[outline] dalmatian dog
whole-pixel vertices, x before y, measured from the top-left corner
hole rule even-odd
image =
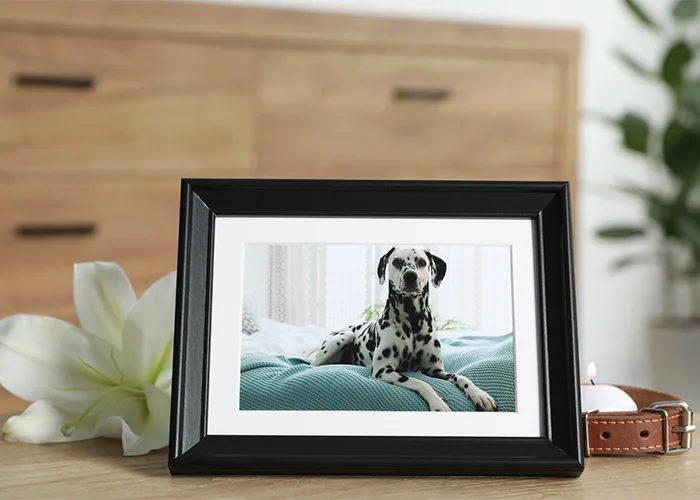
[[[388,278],[388,297],[382,315],[376,320],[332,332],[321,344],[311,365],[349,364],[369,367],[373,378],[413,391],[423,398],[431,411],[452,411],[430,385],[420,380],[406,376],[402,372],[419,371],[428,376],[448,380],[462,390],[475,405],[478,411],[498,411],[498,405],[492,397],[472,383],[467,377],[445,372],[441,353],[441,347],[428,301],[430,282],[437,289],[446,275],[447,266],[444,261],[424,248],[393,248],[380,258],[377,271],[380,285]]]

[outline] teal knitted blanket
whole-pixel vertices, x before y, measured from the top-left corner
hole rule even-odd
[[[240,410],[289,411],[300,410],[323,411],[428,411],[427,404],[415,392],[370,378],[369,368],[346,365],[331,365],[311,367],[308,359],[263,355],[248,355],[242,357],[240,403]],[[480,337],[470,336],[460,337],[455,340],[441,339],[444,362],[446,371],[468,377],[479,387],[489,393],[499,403],[499,412],[515,412],[514,354],[512,333],[498,337]],[[413,372],[406,375],[428,382],[454,411],[476,411],[473,403],[452,383]]]

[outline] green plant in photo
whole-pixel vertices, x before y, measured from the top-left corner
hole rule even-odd
[[[466,330],[474,330],[474,327],[469,325],[466,323],[453,319],[449,319],[443,322],[439,319],[437,315],[433,315],[436,321],[438,331]]]
[[[628,182],[614,187],[620,192],[641,201],[645,208],[645,223],[635,224],[622,221],[611,223],[597,230],[598,237],[617,242],[632,242],[654,236],[662,242],[657,249],[622,257],[612,262],[612,269],[617,270],[646,262],[658,262],[663,265],[666,285],[670,286],[676,280],[688,280],[700,276],[700,208],[698,188],[700,181],[700,72],[694,69],[700,68],[700,0],[678,0],[672,4],[667,21],[663,22],[650,15],[641,1],[622,0],[631,15],[646,29],[654,33],[665,46],[662,57],[657,61],[640,61],[620,49],[615,50],[615,56],[625,67],[639,77],[663,88],[672,104],[671,112],[662,123],[653,126],[649,119],[641,113],[630,110],[617,117],[600,116],[596,117],[619,130],[622,146],[632,154],[645,160],[660,180],[652,189]],[[671,293],[665,293],[668,299],[667,310],[673,307]]]
[[[361,314],[362,321],[366,322],[375,320],[375,319],[379,318],[385,306],[385,303],[377,303],[365,309]]]

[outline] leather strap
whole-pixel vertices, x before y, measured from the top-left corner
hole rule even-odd
[[[588,432],[588,456],[645,454],[688,449],[691,444],[690,438],[693,430],[692,411],[686,410],[687,406],[677,396],[647,389],[628,386],[616,386],[628,394],[635,402],[640,411],[636,412],[605,412],[584,414],[584,425],[587,418],[588,426],[583,430]],[[643,410],[661,402],[670,402],[681,404],[658,406],[655,411]],[[666,446],[666,436],[668,436],[668,446]]]

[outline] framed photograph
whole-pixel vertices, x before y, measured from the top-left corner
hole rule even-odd
[[[569,186],[564,182],[397,181],[240,179],[183,179],[182,189],[169,469],[172,474],[530,475],[578,477],[583,470],[574,277]]]

